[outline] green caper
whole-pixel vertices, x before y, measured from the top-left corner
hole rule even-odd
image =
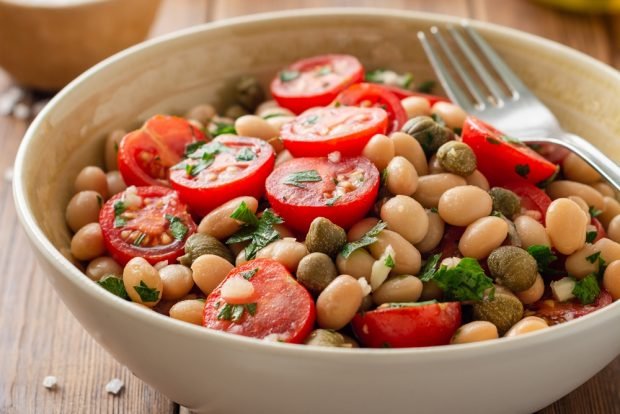
[[[501,213],[505,216],[509,218],[513,216],[520,211],[521,205],[520,198],[513,192],[507,189],[499,187],[494,187],[489,190],[489,193],[493,201],[493,210],[499,211]]]
[[[331,281],[335,279],[338,275],[336,267],[331,258],[326,254],[318,252],[314,252],[302,258],[298,265],[297,272],[296,271],[297,280],[307,289],[314,294],[318,294],[324,290]]]
[[[210,254],[219,256],[234,264],[234,258],[231,251],[217,239],[209,235],[200,233],[195,233],[188,238],[185,244],[185,255],[178,258],[179,263],[191,268],[192,263],[199,257],[206,254]]]
[[[409,119],[404,125],[401,130],[415,138],[421,145],[428,158],[437,151],[440,146],[454,138],[454,133],[449,129],[435,122],[431,117],[425,116],[420,116]]]
[[[233,105],[229,107],[226,110],[224,115],[229,118],[236,119],[244,115],[248,114],[248,112],[240,105]]]
[[[471,175],[476,170],[477,164],[476,156],[471,148],[465,143],[457,141],[448,141],[439,147],[436,155],[440,165],[447,171],[464,177]]]
[[[476,320],[483,320],[493,323],[497,328],[500,335],[505,333],[515,324],[522,319],[524,309],[520,300],[515,296],[509,293],[500,292],[496,292],[493,300],[487,300],[473,304],[473,318]]]
[[[265,94],[263,89],[259,82],[254,77],[242,77],[236,86],[236,90],[235,101],[238,103],[249,112],[254,112],[259,104],[265,100]]]
[[[491,275],[505,287],[515,292],[521,292],[531,287],[535,282],[537,275],[537,262],[528,252],[518,247],[512,246],[502,246],[492,251],[487,260],[488,265]]]
[[[328,347],[342,347],[347,343],[343,335],[338,332],[332,330],[324,329],[314,329],[304,342],[307,345],[319,346]]]
[[[305,242],[309,252],[321,252],[333,258],[338,254],[347,241],[346,233],[344,229],[330,221],[331,220],[322,217],[318,217],[313,220],[307,233]]]

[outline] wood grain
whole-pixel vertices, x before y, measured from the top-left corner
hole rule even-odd
[[[6,117],[0,118],[0,210],[0,263],[5,271],[0,276],[0,407],[0,413],[168,413],[187,412],[139,380],[105,353],[82,329],[59,300],[37,265],[23,232],[17,223],[11,192],[11,182],[1,177],[9,171],[21,138],[27,126],[25,122]],[[253,13],[304,7],[349,6],[375,6],[442,13],[479,19],[515,28],[546,37],[582,51],[615,67],[620,67],[620,17],[583,16],[555,11],[524,0],[484,0],[385,0],[379,3],[371,0],[279,0],[259,1],[237,0],[164,0],[159,16],[150,33],[155,36],[206,21]],[[577,390],[540,412],[546,414],[575,413],[620,413],[620,357],[604,370]],[[119,396],[108,395],[104,390],[105,384],[115,376],[125,381],[125,388]],[[45,375],[56,375],[60,381],[57,391],[49,391],[40,386]],[[0,71],[0,92],[10,85],[7,76]]]

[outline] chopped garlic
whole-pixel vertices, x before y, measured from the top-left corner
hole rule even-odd
[[[57,383],[57,377],[53,376],[46,376],[43,381],[42,384],[45,388],[52,390],[56,389]]]
[[[371,273],[370,280],[370,284],[372,291],[376,291],[386,280],[392,268],[386,265],[386,260],[390,255],[393,261],[397,260],[396,259],[394,250],[392,246],[388,245],[383,254],[378,260],[373,263]]]
[[[110,393],[114,395],[118,395],[123,388],[124,386],[124,382],[117,378],[115,378],[106,384],[105,388],[106,392]]]
[[[341,154],[339,151],[336,151],[329,153],[327,157],[329,161],[333,163],[337,163],[340,162],[341,158]]]
[[[126,190],[124,198],[124,203],[127,208],[131,208],[132,207],[137,208],[141,207],[142,203],[142,197],[140,197],[137,193],[137,189],[135,186],[131,186],[126,189]]]
[[[368,283],[364,277],[362,277],[358,279],[357,280],[360,285],[362,289],[363,296],[366,296],[370,294],[372,290],[371,286]]]
[[[574,279],[570,277],[565,277],[561,279],[550,283],[551,290],[554,298],[558,301],[563,302],[571,299],[575,297],[572,293],[575,287],[576,283]]]
[[[254,287],[252,283],[242,277],[232,277],[223,284],[221,288],[221,298],[228,303],[235,304],[239,304],[247,302],[254,294]]]

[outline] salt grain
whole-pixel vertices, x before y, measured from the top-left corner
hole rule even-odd
[[[45,388],[52,390],[56,388],[57,384],[57,377],[53,376],[46,376],[43,381],[42,384]]]
[[[124,382],[117,378],[115,378],[106,384],[105,388],[106,392],[110,393],[114,395],[118,395],[123,388],[124,386]]]

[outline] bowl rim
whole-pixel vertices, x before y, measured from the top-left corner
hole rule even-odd
[[[56,3],[32,0],[0,0],[0,5],[3,4],[23,9],[41,10],[75,9],[81,8],[87,6],[94,5],[107,2],[111,0],[70,0],[60,1]]]
[[[469,19],[432,13],[394,9],[362,7],[296,9],[240,16],[206,23],[177,31],[137,44],[106,59],[89,69],[72,81],[54,97],[29,126],[19,147],[14,166],[13,195],[18,217],[33,247],[59,272],[86,295],[97,300],[123,314],[138,319],[145,324],[198,340],[211,340],[229,346],[248,346],[257,351],[273,354],[333,358],[356,358],[370,354],[384,362],[387,358],[445,356],[495,353],[508,352],[513,349],[553,342],[572,336],[576,327],[585,328],[588,323],[592,328],[620,315],[620,300],[583,317],[554,326],[549,330],[536,331],[526,335],[467,344],[412,348],[377,349],[369,348],[332,348],[280,343],[251,338],[189,324],[134,305],[99,288],[64,256],[51,242],[36,223],[27,198],[24,184],[26,155],[35,136],[57,104],[107,67],[116,64],[127,56],[148,52],[162,44],[201,33],[252,23],[263,23],[267,21],[329,17],[368,17],[408,19],[437,24],[457,24],[464,21],[479,30],[510,38],[522,42],[539,45],[546,49],[583,62],[607,77],[614,78],[620,86],[620,73],[608,65],[572,48],[544,38],[500,25]]]

